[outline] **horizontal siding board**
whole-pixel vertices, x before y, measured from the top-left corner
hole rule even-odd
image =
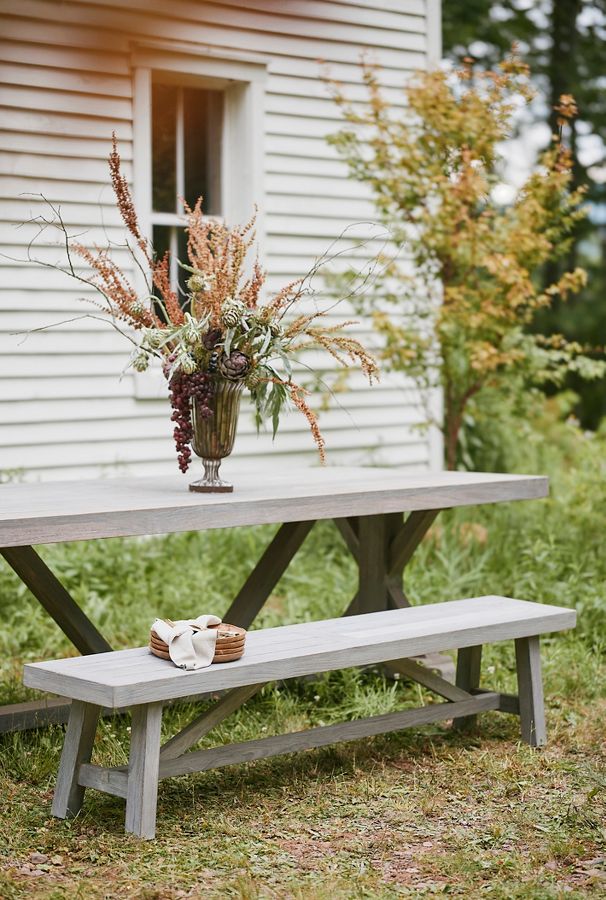
[[[60,198],[62,219],[71,226],[85,226],[89,230],[87,234],[93,234],[95,229],[99,232],[99,223],[103,222],[105,227],[117,228],[121,226],[121,220],[119,212],[114,203],[80,203],[66,202]],[[9,223],[26,222],[30,219],[48,212],[48,206],[40,197],[24,196],[9,199],[3,198],[0,194],[0,222]],[[49,202],[53,203],[53,197],[48,197]]]
[[[48,229],[40,234],[39,226],[34,222],[26,221],[20,225],[14,221],[0,221],[0,239],[6,255],[17,256],[13,251],[17,249],[26,250],[30,241],[35,240],[30,254],[44,262],[61,262],[67,259],[64,248],[50,241]],[[115,227],[102,227],[84,226],[80,223],[69,222],[64,220],[68,231],[87,247],[104,246],[111,240],[122,245],[124,237],[124,231]],[[125,250],[119,248],[112,253],[113,260],[127,270],[133,267]],[[72,251],[74,269],[80,273],[90,275],[89,267]],[[65,281],[65,287],[72,289],[77,285],[72,281]],[[22,238],[22,243],[16,245],[16,239]],[[28,259],[25,252],[23,258]]]
[[[340,126],[341,119],[337,106],[331,96],[308,96],[289,93],[285,94],[280,93],[268,92],[266,102],[266,111],[275,115],[293,115],[299,117],[331,121],[335,130]],[[363,104],[367,98],[362,96],[361,101],[355,101],[351,103],[352,108],[359,113],[363,112]],[[400,110],[406,110],[398,95]],[[348,99],[353,100],[347,89]]]
[[[91,376],[109,376],[119,379],[128,360],[128,355],[123,352],[111,354],[100,354],[92,352],[92,348],[84,352],[70,354],[50,352],[46,352],[42,361],[40,355],[41,351],[31,352],[31,345],[28,340],[23,348],[29,352],[14,353],[0,352],[0,378],[5,379],[19,378],[23,380],[23,389],[21,396],[25,393],[29,397],[36,383],[42,378],[71,378],[75,381]],[[40,369],[43,360],[43,371]]]
[[[87,117],[86,114],[80,115],[72,115],[56,112],[39,102],[37,110],[20,109],[16,107],[4,107],[0,103],[0,122],[10,123],[10,130],[16,130],[33,133],[41,136],[50,135],[63,135],[69,137],[99,138],[107,141],[114,129],[120,142],[132,141],[132,121]]]
[[[360,85],[360,55],[353,52],[348,59],[339,61],[322,59],[306,59],[284,56],[271,58],[270,74],[304,77],[311,79],[327,75],[345,85]],[[424,68],[426,61],[426,51],[417,51],[403,48],[400,52],[396,66],[388,67],[383,59],[380,64],[381,83],[388,87],[401,88],[408,72]],[[373,61],[379,63],[374,49],[370,47]]]
[[[64,48],[51,45],[44,46],[27,41],[7,40],[0,39],[0,60],[4,62],[24,63],[28,60],[32,61],[48,70],[54,68],[65,69],[67,61],[71,71],[101,73],[101,77],[109,77],[116,78],[120,76],[130,77],[130,68],[128,60],[123,54],[106,51],[80,49],[76,46],[71,46],[67,58]]]
[[[31,402],[36,404],[40,401],[64,399],[108,399],[133,396],[133,381],[131,376],[120,379],[121,368],[120,363],[114,366],[108,366],[106,360],[102,360],[100,365],[86,367],[84,358],[79,370],[75,369],[64,376],[57,376],[48,370],[47,360],[44,361],[44,373],[42,377],[38,367],[29,360],[19,359],[20,366],[14,365],[12,360],[8,359],[8,365],[4,365],[0,354],[0,375],[3,401],[19,398],[18,402],[24,408]],[[95,374],[94,368],[101,370]],[[28,398],[25,402],[24,396]]]
[[[339,179],[319,176],[315,177],[312,173],[287,174],[275,172],[269,172],[266,177],[266,191],[268,195],[281,194],[299,197],[330,197],[339,200],[345,198],[357,199],[370,196],[370,192],[366,185],[350,179]]]
[[[308,116],[290,114],[286,111],[282,113],[268,113],[266,117],[266,129],[268,135],[277,135],[297,137],[311,137],[323,140],[338,131],[341,123],[335,111],[333,118],[318,119]],[[341,164],[337,174],[341,178],[345,170]],[[335,169],[333,168],[330,174],[335,174]]]
[[[123,120],[132,121],[132,103],[130,99],[101,97],[94,95],[76,94],[66,90],[57,90],[25,87],[21,85],[0,84],[0,105],[10,108],[38,110],[52,107],[55,112],[73,115],[82,115],[103,118],[113,121]]]
[[[64,180],[67,174],[67,167],[62,179],[46,180],[40,173],[36,176],[26,176],[20,172],[16,175],[0,175],[0,197],[11,201],[33,203],[41,203],[40,195],[42,192],[49,201],[66,203],[75,202],[102,206],[104,216],[114,204],[112,188],[104,178],[103,182],[76,182]]]
[[[369,199],[355,197],[339,198],[338,209],[335,209],[334,199],[326,196],[314,196],[306,195],[302,209],[300,196],[292,193],[278,193],[272,192],[268,195],[266,210],[268,215],[277,214],[275,215],[293,214],[296,210],[299,215],[310,216],[314,218],[335,218],[335,213],[349,221],[357,219],[374,220],[376,216],[376,209]]]
[[[268,87],[268,109],[279,98],[289,97],[306,98],[333,103],[331,88],[329,82],[334,76],[330,77],[329,72],[320,70],[316,72],[316,77],[308,77],[272,74]],[[403,89],[405,78],[402,74],[400,84],[394,87],[383,86],[383,96],[394,106],[404,106],[404,98]],[[343,87],[349,99],[358,103],[365,102],[368,98],[368,90],[365,85],[357,83],[346,83]]]
[[[26,177],[40,177],[40,173],[43,173],[44,180],[59,179],[65,179],[65,160],[40,155],[17,153],[0,152],[0,172],[6,175],[22,174]],[[71,164],[70,175],[73,181],[101,181],[107,174],[107,163],[96,159],[79,159]],[[126,162],[122,171],[129,177],[131,173],[130,163]]]
[[[127,34],[120,35],[114,31],[61,21],[55,21],[55,10],[39,9],[39,17],[27,17],[23,2],[11,2],[10,7],[10,15],[7,11],[2,18],[2,37],[6,40],[12,40],[66,49],[70,51],[73,47],[80,48],[87,48],[96,53],[109,51],[118,52],[127,55],[129,51],[129,39]],[[77,22],[79,13],[75,13],[75,18]]]
[[[0,84],[42,89],[64,91],[88,95],[103,95],[110,98],[132,98],[132,82],[130,77],[101,74],[97,72],[84,72],[79,69],[67,69],[53,70],[45,66],[28,64],[20,65],[0,61]]]
[[[42,146],[39,134],[5,130],[0,133],[0,142],[3,150],[14,153],[39,154],[79,160],[83,158],[103,160],[106,166],[110,150],[110,142],[106,136],[101,139],[74,138],[69,136],[46,135]],[[121,146],[121,159],[130,162],[132,158],[132,148],[130,142],[122,141]]]

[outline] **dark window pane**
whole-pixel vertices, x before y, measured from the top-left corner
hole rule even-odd
[[[170,236],[171,228],[167,226],[161,226],[155,225],[153,228],[153,246],[156,257],[158,260],[162,259],[166,252],[170,250]]]
[[[180,227],[155,225],[153,229],[153,244],[157,259],[162,259],[166,252],[170,252],[174,233],[176,237],[176,245],[179,261],[188,265],[187,248],[187,236],[185,230]],[[171,286],[177,290],[181,306],[185,309],[189,309],[186,283],[191,273],[171,260],[170,270],[171,276]],[[158,303],[157,311],[161,318],[166,318]]]
[[[203,210],[206,215],[221,215],[221,190],[220,173],[223,108],[223,93],[219,91],[189,88],[184,88],[184,156],[185,196],[188,203],[193,206],[199,196],[203,196]]]
[[[153,83],[152,88],[152,207],[155,212],[176,212],[176,134],[178,87]]]
[[[158,260],[162,259],[167,251],[170,251],[171,241],[171,236],[172,228],[168,226],[162,226],[154,225],[152,234],[153,246],[156,257]],[[167,320],[162,306],[159,302],[155,304],[155,312],[163,321]],[[155,295],[159,296],[155,285],[152,289]]]
[[[179,290],[178,289],[180,304],[184,310],[189,311],[189,302],[186,283],[189,278],[191,273],[179,266],[178,274]],[[182,263],[189,264],[187,253],[187,236],[184,229],[179,228],[177,232],[177,236],[179,260]]]

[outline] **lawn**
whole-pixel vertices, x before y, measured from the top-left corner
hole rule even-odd
[[[440,896],[511,898],[606,897],[606,667],[604,654],[606,491],[606,439],[584,436],[570,425],[557,455],[548,441],[527,448],[526,470],[553,473],[551,499],[443,513],[424,542],[406,578],[412,602],[434,602],[493,591],[578,608],[578,630],[543,640],[549,745],[539,752],[518,743],[517,719],[492,713],[481,716],[477,732],[465,736],[434,726],[164,782],[160,790],[157,841],[142,843],[123,834],[123,802],[89,790],[82,814],[72,822],[54,821],[48,813],[63,732],[61,727],[0,737],[2,768],[0,776],[0,894],[2,898],[222,898],[375,898]],[[263,527],[139,540],[118,540],[57,546],[41,550],[75,596],[117,647],[141,644],[154,615],[223,611],[274,530]],[[349,670],[312,681],[268,687],[201,744],[243,739],[419,704],[417,689],[372,671]],[[257,623],[262,625],[332,616],[344,609],[354,589],[355,572],[335,530],[327,524],[315,528]],[[23,661],[71,653],[69,646],[5,566],[0,571],[5,627],[0,634],[3,703],[27,697],[19,682]],[[95,757],[109,765],[126,761],[128,718],[104,719]],[[485,653],[484,684],[515,690],[513,647],[499,644]],[[167,734],[184,723],[191,711],[180,705],[164,715]]]

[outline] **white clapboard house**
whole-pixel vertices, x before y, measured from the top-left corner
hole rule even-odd
[[[50,479],[177,472],[165,386],[159,377],[123,371],[130,352],[125,340],[94,318],[69,321],[85,312],[78,286],[62,274],[26,261],[33,227],[19,225],[44,211],[37,194],[60,206],[67,225],[86,242],[101,244],[124,239],[108,178],[107,158],[114,129],[143,223],[158,247],[179,245],[178,196],[206,195],[206,211],[232,222],[246,221],[255,202],[260,209],[259,247],[274,289],[302,274],[348,226],[356,225],[355,237],[369,236],[374,215],[365,187],[347,178],[347,170],[324,139],[339,128],[339,116],[322,77],[327,68],[353,99],[363,99],[359,61],[365,51],[381,65],[386,92],[395,102],[408,72],[433,64],[439,56],[440,0],[171,0],[0,0],[0,334],[0,478]],[[414,427],[422,417],[412,388],[402,378],[386,377],[371,390],[355,375],[336,403],[320,415],[330,463],[382,463],[420,469],[441,466],[440,438]],[[294,412],[284,418],[278,439],[256,433],[250,412],[244,408],[231,467],[279,460],[314,465],[316,453],[304,419]],[[41,246],[33,252],[46,261],[61,261],[59,250]],[[31,331],[58,322],[51,330]]]

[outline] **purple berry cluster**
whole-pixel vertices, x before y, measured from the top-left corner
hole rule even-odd
[[[173,433],[176,446],[179,468],[184,473],[188,470],[192,455],[191,444],[193,433],[191,410],[192,402],[198,402],[198,413],[209,418],[212,414],[210,403],[212,395],[212,381],[207,374],[198,372],[191,374],[187,374],[178,370],[172,377],[169,384],[170,400],[173,411],[170,420],[176,423]]]

